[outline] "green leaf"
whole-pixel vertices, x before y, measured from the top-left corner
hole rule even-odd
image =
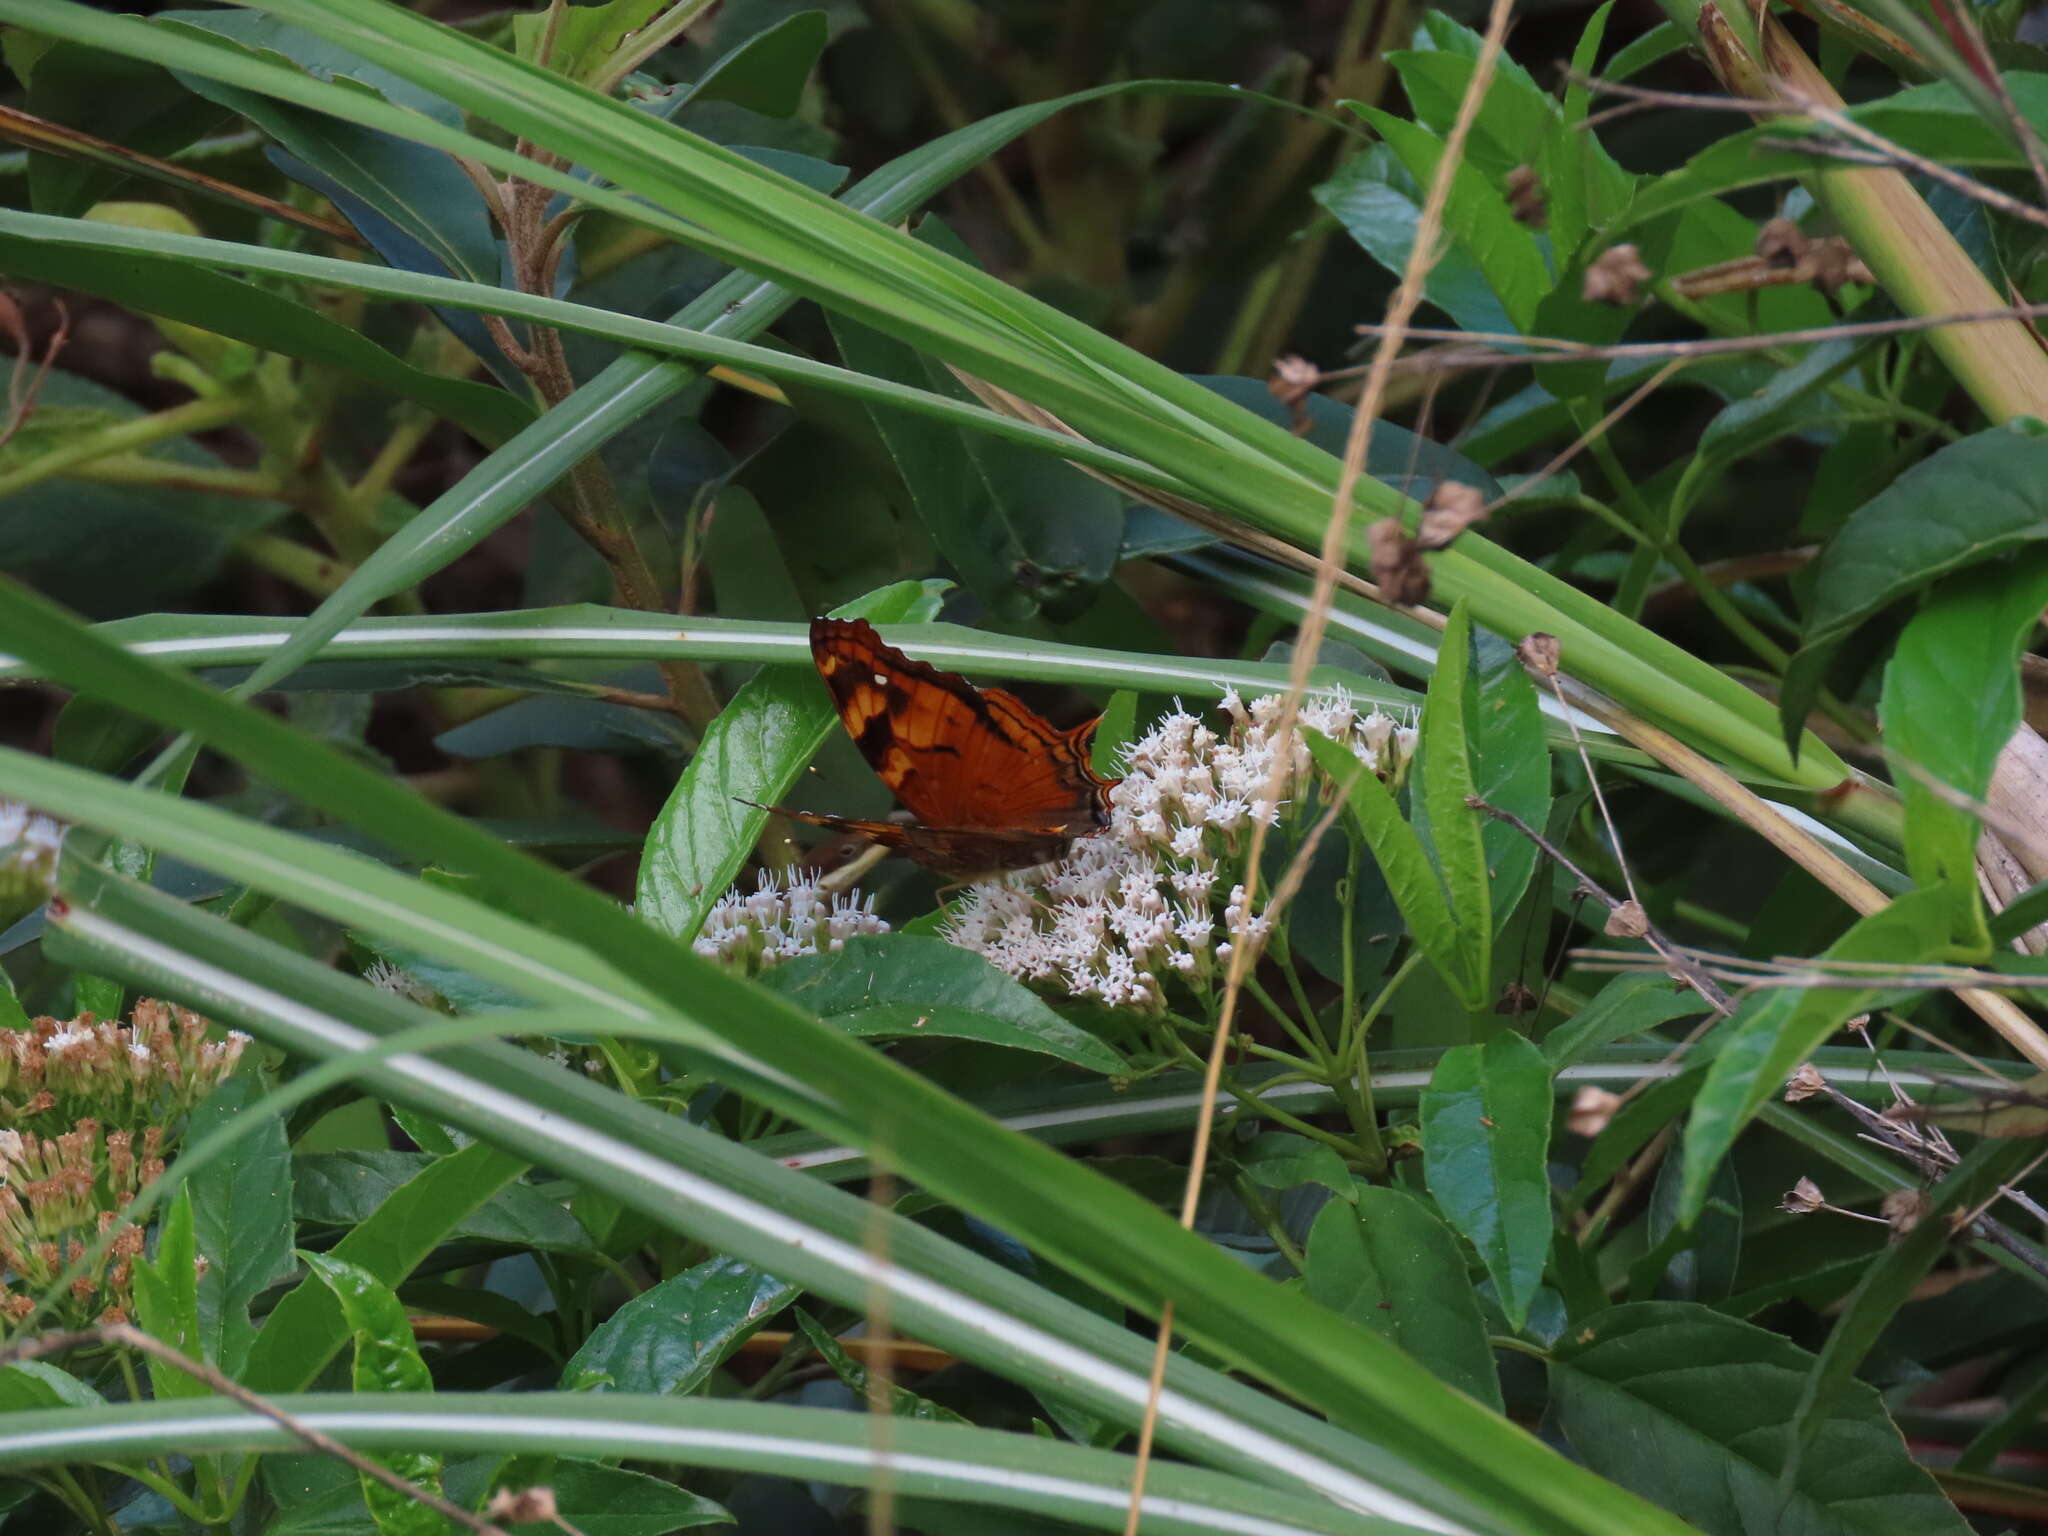
[[[1814,1357],[1777,1335],[1693,1303],[1653,1302],[1618,1306],[1570,1328],[1551,1356],[1551,1386],[1563,1431],[1589,1466],[1716,1536],[1756,1536],[1793,1530],[1841,1532],[1872,1536],[1966,1536],[1968,1528],[1926,1471],[1915,1465],[1872,1387],[1849,1382],[1838,1409],[1823,1423],[1791,1486],[1782,1484],[1792,1424]]]
[[[197,1291],[203,1327],[218,1341],[216,1359],[224,1371],[239,1380],[257,1334],[249,1308],[259,1294],[291,1271],[294,1228],[289,1146],[282,1122],[262,1106],[264,1083],[253,1062],[215,1089],[193,1113],[185,1137],[194,1142],[244,1115],[256,1116],[258,1124],[191,1176],[183,1188],[190,1196],[197,1248],[209,1261]]]
[[[834,953],[795,957],[764,972],[761,983],[852,1035],[882,1039],[940,1036],[979,1041],[1048,1055],[1091,1071],[1111,1074],[1124,1068],[1124,1060],[1095,1037],[1062,1018],[1037,995],[978,955],[936,938],[904,933],[853,937]]]
[[[352,1386],[357,1393],[432,1393],[433,1377],[421,1357],[404,1308],[391,1289],[366,1270],[333,1257],[301,1251],[300,1258],[338,1300],[355,1345]],[[366,1474],[359,1474],[362,1491],[382,1536],[439,1536],[450,1529],[445,1518]],[[385,1467],[411,1483],[437,1495],[442,1494],[442,1457],[433,1451],[392,1451],[379,1458]]]
[[[1444,1053],[1420,1102],[1425,1174],[1431,1194],[1448,1221],[1475,1246],[1495,1284],[1510,1325],[1521,1328],[1541,1281],[1551,1242],[1550,1188],[1546,1163],[1553,1109],[1549,1070],[1540,1052],[1521,1035],[1502,1033],[1483,1045],[1458,1046]]]
[[[1432,673],[1418,729],[1413,800],[1415,828],[1443,884],[1463,952],[1462,971],[1469,985],[1461,992],[1469,1004],[1488,998],[1494,908],[1483,814],[1468,803],[1479,793],[1474,761],[1479,703],[1471,674],[1472,629],[1469,608],[1461,602],[1453,607],[1440,642],[1437,667]],[[1496,764],[1503,781],[1526,791],[1529,780],[1521,778],[1522,764],[1513,760],[1515,740],[1529,740],[1512,722]],[[1542,756],[1547,805],[1548,757]],[[1511,697],[1502,678],[1502,708]]]
[[[1710,1178],[1744,1126],[1802,1062],[1845,1020],[1876,1005],[1887,993],[1881,985],[1864,988],[1768,988],[1752,993],[1712,1037],[1720,1043],[1694,1105],[1685,1140],[1685,1192],[1680,1219],[1689,1223],[1703,1206]],[[1938,958],[1947,952],[1948,895],[1941,890],[1918,890],[1894,899],[1889,905],[1862,918],[1824,954],[1828,960],[1909,964]]]
[[[719,1257],[694,1266],[639,1294],[592,1331],[561,1373],[564,1389],[684,1395],[696,1391],[737,1347],[800,1294],[802,1290],[733,1257]]]
[[[1971,570],[1942,584],[1924,608],[1906,625],[1885,675],[1879,715],[1904,806],[1907,869],[1921,887],[1945,889],[1950,899],[1949,935],[1966,952],[1983,957],[1990,949],[1974,858],[1980,825],[1969,804],[1984,802],[1999,755],[2022,718],[2018,656],[2031,639],[2048,598],[2048,551],[2032,551],[2017,560]]]
[[[1406,270],[1419,226],[1424,193],[1389,145],[1379,144],[1346,159],[1327,181],[1314,188],[1315,198],[1375,262],[1397,276]],[[1459,243],[1448,243],[1424,280],[1428,302],[1450,315],[1461,329],[1497,333],[1519,330],[1492,287],[1481,264]]]
[[[853,1359],[836,1339],[801,1308],[794,1314],[802,1331],[840,1380],[864,1402],[868,1397],[872,1377],[867,1367]],[[888,1385],[890,1412],[892,1416],[934,1423],[966,1424],[970,1422],[959,1414],[927,1399],[892,1380]]]
[[[1348,1203],[1356,1199],[1358,1186],[1339,1153],[1327,1144],[1289,1133],[1267,1132],[1231,1154],[1233,1163],[1257,1186],[1284,1192],[1308,1184],[1321,1185]]]
[[[37,58],[32,73],[22,77],[28,89],[25,110],[43,120],[84,130],[141,155],[164,158],[195,141],[225,115],[220,108],[195,96],[163,69],[141,61],[58,40]],[[126,174],[105,162],[31,151],[28,176],[31,206],[41,213],[78,216],[122,189]]]
[[[799,110],[805,85],[827,43],[829,34],[827,13],[822,10],[800,11],[754,34],[715,60],[684,96],[684,101],[663,114],[673,116],[683,105],[706,101],[727,101],[771,117],[789,117]]]
[[[1541,831],[1549,818],[1551,798],[1551,764],[1542,714],[1535,687],[1510,644],[1489,633],[1476,631],[1471,656],[1470,752],[1476,793],[1490,804],[1515,814],[1526,824]],[[1495,931],[1504,926],[1515,911],[1539,862],[1540,852],[1534,842],[1510,824],[1486,816],[1480,823]]]
[[[1599,1047],[1629,1037],[1671,1021],[1707,1011],[1708,1005],[1697,992],[1660,974],[1646,973],[1618,976],[1606,983],[1582,1009],[1550,1032],[1540,1044],[1554,1072],[1563,1070]]]
[[[667,0],[605,0],[595,4],[572,5],[511,15],[513,48],[522,59],[537,60],[541,41],[552,23],[554,30],[550,54],[544,62],[547,68],[575,79],[587,79],[604,71],[614,55],[632,36],[667,8]]]
[[[1347,796],[1346,811],[1365,846],[1369,847],[1411,937],[1468,1009],[1483,1007],[1487,1000],[1483,978],[1470,972],[1471,945],[1453,915],[1438,873],[1414,828],[1401,815],[1392,792],[1344,747],[1311,730],[1303,731],[1314,760]]]
[[[1514,218],[1503,195],[1473,164],[1461,164],[1455,169],[1444,213],[1444,228],[1475,262],[1516,331],[1527,331],[1535,319],[1537,305],[1552,282],[1544,256],[1532,233]],[[1427,130],[1379,109],[1351,104],[1377,131],[1418,185],[1428,186],[1437,173],[1444,146],[1442,140]]]
[[[510,1471],[537,1462],[545,1467],[544,1483],[553,1496],[562,1525],[537,1523],[502,1524],[510,1536],[560,1536],[564,1524],[583,1536],[666,1536],[669,1532],[734,1521],[734,1515],[717,1503],[658,1477],[577,1457],[548,1455],[513,1462]],[[472,1509],[483,1508],[486,1490],[481,1474],[500,1467],[501,1457],[488,1455],[450,1462],[445,1476],[453,1501]],[[534,1479],[512,1479],[503,1468],[488,1480],[492,1487],[532,1487]]]
[[[1815,565],[1802,646],[1786,671],[1779,715],[1789,743],[1812,707],[1833,652],[1850,633],[1888,605],[1946,575],[2017,550],[2048,537],[2048,440],[1994,428],[1948,445],[1905,472],[1850,516]]]
[[[903,481],[919,520],[963,582],[999,617],[1019,621],[1046,606],[1060,612],[1087,598],[1108,576],[1121,540],[1123,496],[1067,465],[968,433],[948,423],[869,405],[869,418]],[[829,316],[844,361],[862,372],[964,400],[972,398],[946,368],[872,328]]]
[[[200,1313],[198,1262],[200,1255],[195,1242],[193,1205],[189,1190],[181,1189],[159,1222],[154,1255],[134,1261],[132,1291],[139,1327],[196,1362],[209,1363]],[[151,1356],[147,1366],[156,1399],[206,1397],[212,1389],[176,1366]]]
[[[302,1153],[291,1158],[291,1175],[297,1194],[299,1220],[307,1225],[358,1230],[388,1210],[389,1241],[409,1247],[429,1230],[437,1242],[469,1242],[555,1253],[587,1253],[589,1237],[561,1205],[517,1178],[522,1169],[515,1159],[479,1152],[473,1146],[445,1156],[381,1149]],[[338,1248],[333,1251],[395,1285],[369,1258],[354,1257]],[[396,1224],[405,1210],[413,1226],[402,1233]]]
[[[0,1416],[29,1413],[36,1410],[59,1407],[99,1407],[106,1401],[101,1394],[69,1372],[46,1361],[16,1361],[0,1368]]]
[[[1357,1186],[1356,1205],[1335,1199],[1323,1207],[1310,1230],[1304,1276],[1310,1297],[1380,1333],[1453,1386],[1500,1412],[1502,1405],[1499,1383],[1480,1310],[1455,1236],[1419,1199],[1395,1189]]]
[[[677,939],[690,940],[749,858],[769,814],[758,807],[776,804],[839,724],[828,695],[810,668],[766,668],[742,687],[715,719],[646,836],[637,883],[636,911],[657,929]],[[876,623],[925,622],[937,612],[939,597],[929,584],[906,582],[886,587],[833,611],[836,617],[865,617]]]

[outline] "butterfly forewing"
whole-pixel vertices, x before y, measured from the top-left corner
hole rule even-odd
[[[813,656],[836,701],[842,723],[880,777],[920,822],[935,828],[1088,832],[1104,824],[1108,783],[1091,772],[1086,744],[1092,726],[1062,733],[1007,691],[977,689],[963,678],[912,659],[884,643],[865,621],[817,620],[811,628]]]
[[[957,874],[1024,867],[1062,856],[1072,839],[1105,825],[1110,784],[1093,773],[1087,752],[1093,724],[1060,732],[1010,693],[977,689],[964,678],[918,662],[889,646],[862,620],[815,620],[810,628],[814,660],[834,699],[842,724],[878,774],[915,818],[917,824],[875,823],[796,812],[806,821],[857,833],[935,868]]]

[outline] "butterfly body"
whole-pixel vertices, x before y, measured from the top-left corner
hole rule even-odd
[[[853,833],[898,851],[926,866],[955,877],[1028,867],[1062,857],[1075,839],[1106,827],[1112,781],[1094,774],[1088,758],[1095,721],[1062,732],[1006,691],[978,688],[962,677],[914,660],[886,644],[865,620],[817,619],[809,628],[813,658],[844,726],[862,754],[915,820],[870,821],[797,811],[782,812],[812,824]]]

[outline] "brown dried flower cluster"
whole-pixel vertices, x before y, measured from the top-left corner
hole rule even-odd
[[[188,1112],[236,1068],[249,1037],[238,1032],[209,1040],[207,1020],[189,1011],[146,999],[138,1001],[127,1026],[82,1015],[72,1020],[38,1019],[26,1030],[0,1031],[0,1338],[24,1321],[68,1267],[87,1257],[97,1238],[117,1225],[121,1211],[163,1174],[171,1144]],[[129,1318],[133,1262],[143,1249],[142,1231],[129,1227],[55,1298],[45,1324],[68,1328]]]
[[[249,1037],[232,1031],[222,1040],[209,1040],[207,1020],[190,1011],[145,998],[137,1002],[128,1025],[98,1021],[88,1014],[69,1020],[39,1017],[27,1031],[0,1031],[0,1127],[51,1134],[86,1118],[129,1127],[168,1123],[183,1116],[234,1070]]]
[[[68,1266],[87,1256],[90,1240],[114,1226],[120,1210],[164,1173],[162,1127],[145,1128],[139,1150],[130,1130],[106,1131],[98,1122],[84,1118],[62,1135],[40,1137],[32,1132],[0,1131],[0,1265],[11,1283],[0,1294],[0,1334],[23,1321]],[[144,1246],[141,1228],[123,1230],[98,1260],[75,1277],[57,1303],[51,1323],[66,1327],[128,1319],[133,1262]]]

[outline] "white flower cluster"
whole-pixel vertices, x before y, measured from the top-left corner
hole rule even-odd
[[[10,872],[17,872],[45,885],[53,881],[64,832],[62,825],[49,817],[31,812],[28,807],[18,802],[0,800],[0,867]]]
[[[1245,911],[1244,863],[1250,829],[1257,820],[1273,826],[1302,801],[1305,784],[1320,781],[1300,725],[1347,747],[1369,770],[1397,783],[1414,749],[1415,731],[1376,709],[1362,713],[1342,696],[1305,699],[1284,741],[1279,730],[1284,700],[1275,694],[1246,703],[1228,692],[1219,706],[1231,723],[1223,735],[1180,709],[1164,717],[1128,751],[1127,775],[1113,790],[1106,832],[1077,842],[1064,861],[975,885],[955,911],[944,936],[1022,980],[1055,983],[1072,994],[1140,1010],[1164,1007],[1163,976],[1176,972],[1196,991],[1206,990],[1227,968],[1234,942],[1264,943],[1269,924],[1264,914]]]
[[[861,898],[858,893],[830,893],[821,888],[819,871],[786,871],[780,874],[763,870],[755,893],[729,892],[716,903],[693,942],[696,953],[749,975],[788,958],[840,950],[850,936],[887,933],[890,925],[873,911],[873,897]]]

